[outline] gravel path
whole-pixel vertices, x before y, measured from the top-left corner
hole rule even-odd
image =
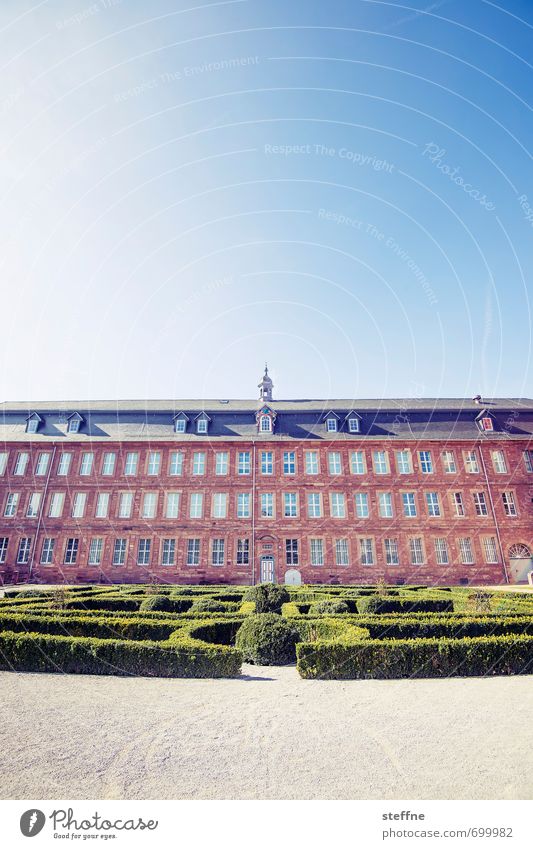
[[[244,676],[237,680],[178,680],[0,673],[1,710],[0,723],[0,794],[1,798],[126,799],[343,799],[349,798],[462,799],[530,799],[533,792],[533,682],[531,677],[402,681],[321,682],[300,680],[294,668],[244,666]]]

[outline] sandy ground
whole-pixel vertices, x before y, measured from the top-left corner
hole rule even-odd
[[[530,799],[533,792],[533,678],[524,676],[481,679],[328,682],[302,681],[293,667],[245,667],[241,680],[178,680],[0,673],[0,794],[1,798],[126,799],[356,799],[360,798],[451,799]]]

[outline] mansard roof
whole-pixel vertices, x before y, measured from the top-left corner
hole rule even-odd
[[[127,441],[201,441],[206,436],[195,432],[175,433],[174,422],[175,415],[193,420],[204,415],[210,419],[209,439],[269,441],[298,440],[333,441],[342,440],[360,442],[366,438],[386,439],[399,438],[407,441],[476,439],[530,439],[533,435],[533,399],[507,398],[483,399],[481,410],[488,410],[498,426],[490,434],[481,432],[476,420],[480,414],[480,404],[468,399],[304,399],[269,401],[267,405],[276,417],[276,432],[258,433],[256,419],[258,400],[193,400],[55,401],[7,402],[0,403],[0,441],[72,442]],[[84,417],[84,431],[69,435],[62,426],[66,415],[74,410]],[[342,421],[336,432],[326,432],[324,418],[331,410]],[[42,421],[36,434],[26,433],[26,419],[30,413],[37,413]],[[355,414],[359,417],[360,427],[357,433],[348,432],[347,419]]]

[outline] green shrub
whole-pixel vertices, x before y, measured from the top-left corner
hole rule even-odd
[[[200,598],[192,603],[191,607],[189,609],[191,613],[200,612],[223,612],[227,610],[227,605],[220,601],[218,601],[208,598]]]
[[[139,608],[140,611],[164,611],[169,612],[173,610],[173,605],[170,599],[164,595],[153,594],[146,597],[141,601]]]
[[[237,632],[235,644],[237,649],[241,649],[244,659],[254,664],[267,665],[281,665],[294,662],[296,656],[295,647],[299,637],[299,633],[296,627],[285,618],[273,613],[261,613],[247,617]]]
[[[445,599],[422,599],[419,601],[393,598],[377,596],[362,597],[357,602],[357,609],[360,614],[412,613],[416,612],[438,612],[453,611],[453,601]]]
[[[282,605],[290,601],[290,595],[286,588],[279,585],[264,582],[248,589],[243,597],[243,601],[255,602],[257,614],[264,613],[281,613]]]
[[[345,601],[339,600],[325,600],[316,602],[310,605],[309,615],[340,614],[348,613],[349,609],[348,605]]]
[[[527,674],[533,672],[533,637],[507,635],[498,637],[483,637],[471,639],[366,640],[362,640],[351,645],[338,642],[301,643],[297,647],[297,668],[302,678],[339,679],[374,679],[504,675]]]

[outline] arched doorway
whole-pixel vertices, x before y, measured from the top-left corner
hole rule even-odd
[[[285,572],[285,576],[284,580],[286,585],[301,585],[302,581],[301,577],[301,573],[296,569],[289,569]]]
[[[523,543],[518,543],[510,546],[509,551],[509,576],[512,583],[521,583],[528,581],[528,573],[533,570],[533,562],[529,546]]]

